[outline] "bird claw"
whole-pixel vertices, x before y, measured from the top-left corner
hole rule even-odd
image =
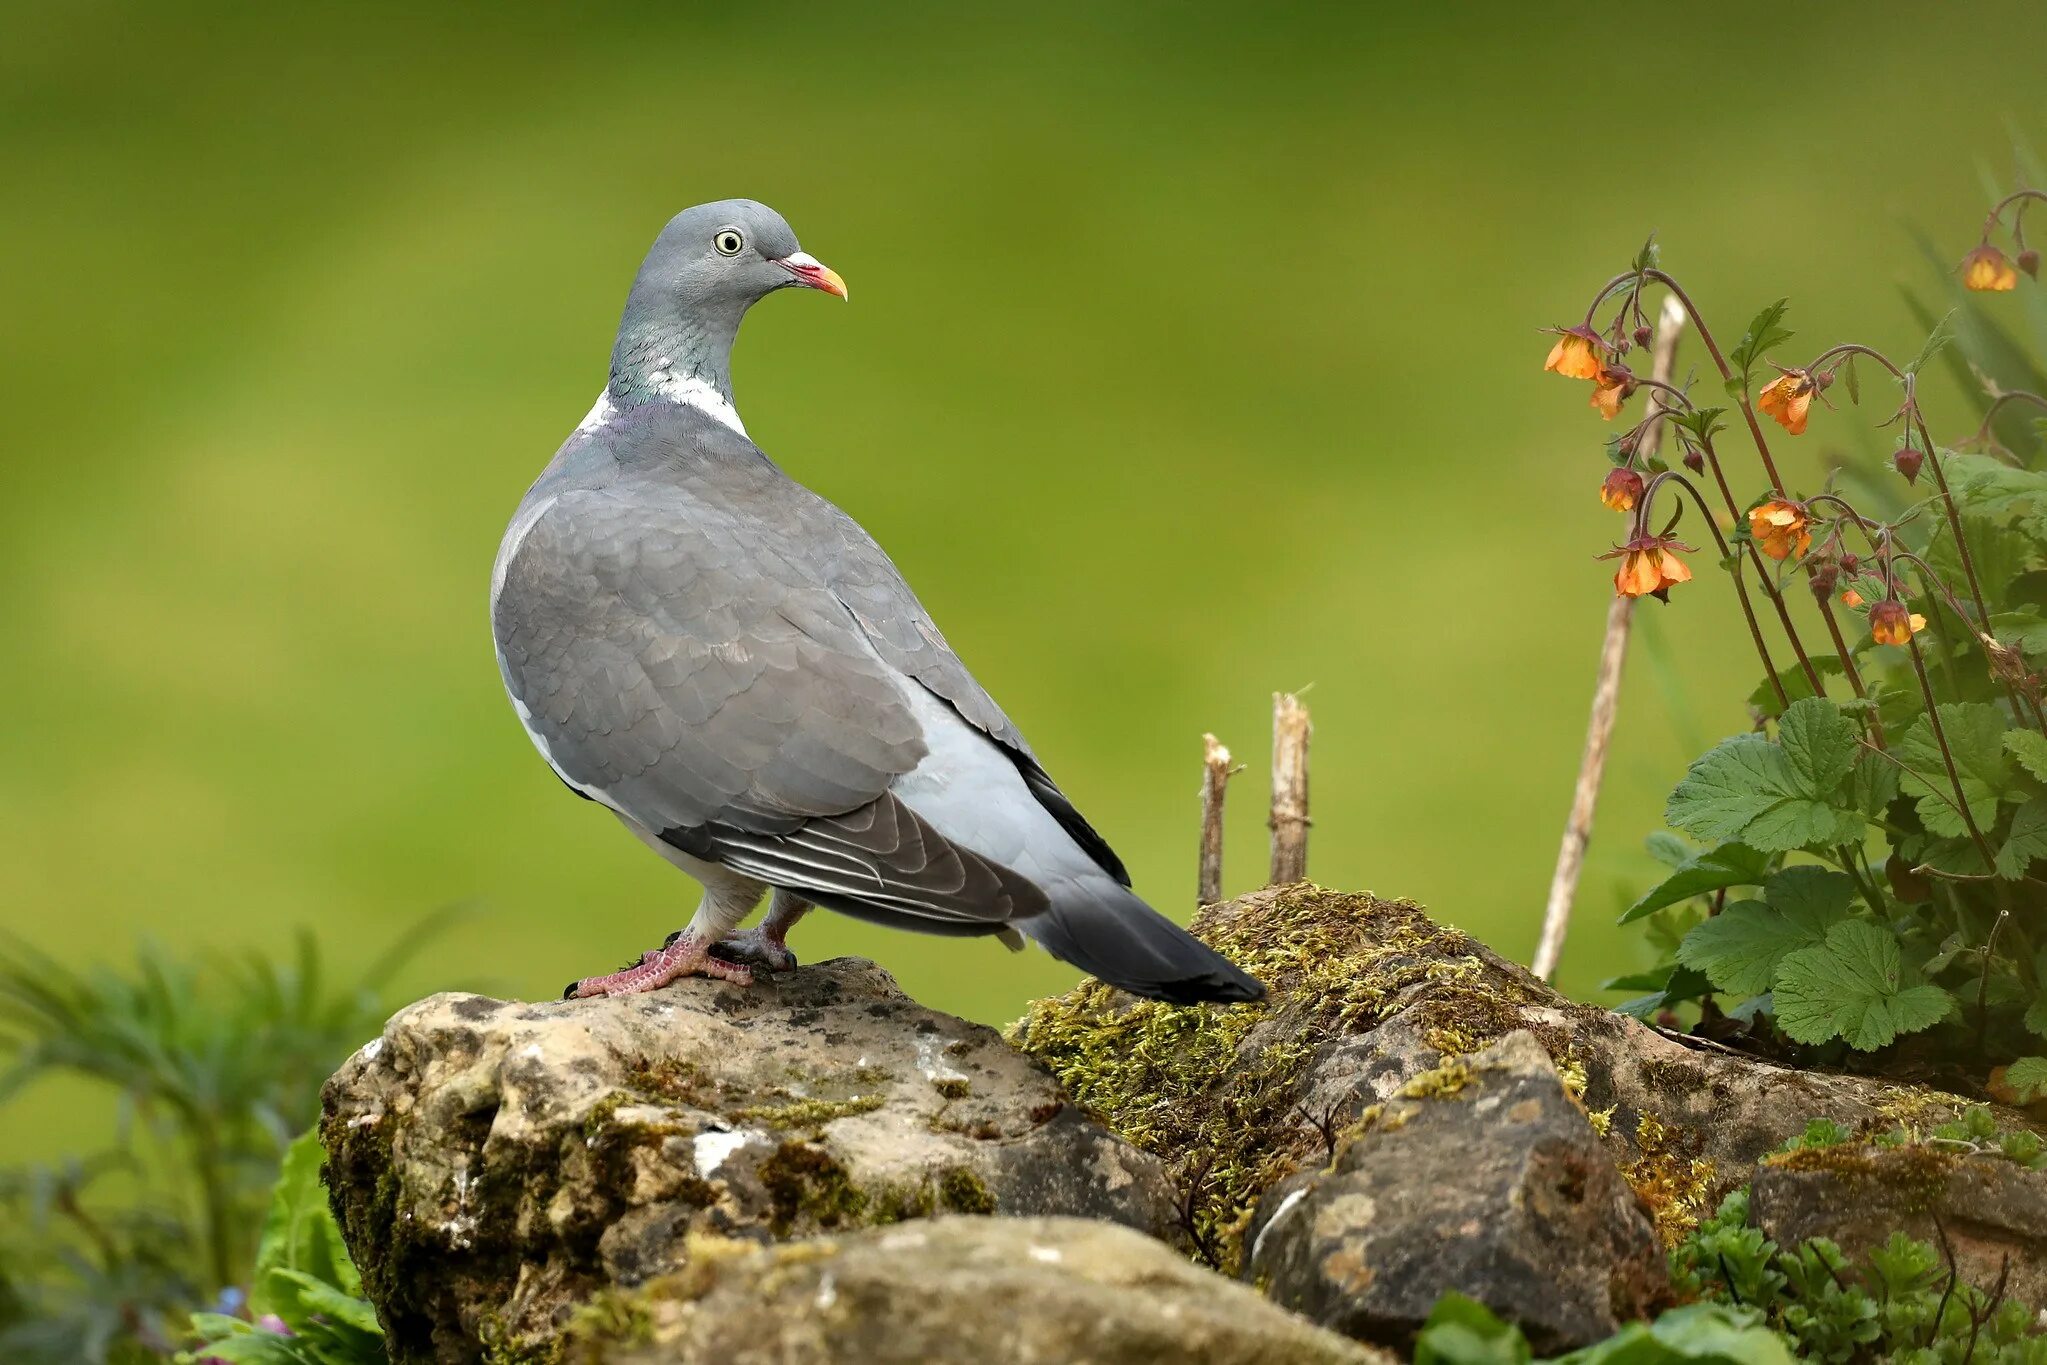
[[[751,985],[752,975],[747,967],[724,958],[712,956],[705,945],[681,931],[670,936],[661,949],[643,955],[639,962],[609,975],[572,981],[564,992],[563,999],[587,998],[643,993],[657,989],[682,977],[694,975],[724,980],[739,985]]]
[[[715,958],[727,962],[755,967],[774,973],[791,971],[799,965],[797,957],[780,938],[768,936],[759,926],[752,929],[732,933],[710,947],[710,952]]]

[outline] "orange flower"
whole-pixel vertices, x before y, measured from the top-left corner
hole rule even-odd
[[[1631,469],[1617,468],[1609,473],[1601,487],[1599,498],[1605,506],[1615,511],[1625,512],[1634,508],[1644,489],[1644,483],[1640,475]]]
[[[1841,593],[1841,601],[1850,608],[1860,608],[1864,603],[1864,599],[1859,592],[1852,588],[1848,588]]]
[[[1612,420],[1625,400],[1637,386],[1633,376],[1624,366],[1615,365],[1611,367],[1601,366],[1595,379],[1595,387],[1589,404],[1599,411],[1605,420]]]
[[[1793,370],[1786,372],[1763,389],[1757,398],[1757,406],[1766,414],[1774,418],[1792,435],[1802,434],[1806,426],[1809,406],[1816,387],[1810,375],[1803,371]]]
[[[1545,371],[1552,371],[1569,378],[1598,379],[1602,368],[1598,353],[1598,338],[1588,327],[1581,326],[1561,330],[1559,339],[1551,349],[1544,366]]]
[[[1965,256],[1961,267],[1966,288],[1977,291],[2001,292],[2016,289],[2017,269],[2003,251],[1985,241]]]
[[[1749,515],[1751,533],[1761,551],[1771,558],[1781,560],[1795,554],[1803,555],[1811,542],[1810,517],[1802,505],[1778,499],[1771,499],[1751,509]]]
[[[1870,623],[1872,638],[1876,643],[1890,645],[1906,645],[1913,635],[1924,629],[1927,620],[1921,615],[1909,612],[1904,604],[1896,600],[1887,600],[1875,604],[1870,611]]]
[[[1622,564],[1614,579],[1617,595],[1631,597],[1651,595],[1666,601],[1669,588],[1692,579],[1691,571],[1673,551],[1680,549],[1689,551],[1693,548],[1663,536],[1642,536],[1600,558],[1622,558]]]

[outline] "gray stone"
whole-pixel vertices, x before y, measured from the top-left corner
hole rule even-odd
[[[738,986],[701,979],[626,998],[519,1004],[470,995],[436,995],[401,1012],[327,1083],[322,1130],[336,1212],[399,1363],[514,1358],[549,1341],[578,1300],[677,1270],[693,1233],[769,1241],[947,1212],[1079,1215],[1170,1234],[1177,1208],[1159,1162],[1109,1135],[1068,1103],[1054,1079],[987,1029],[916,1005],[874,964],[845,958]]]
[[[1251,1224],[1248,1272],[1277,1303],[1358,1339],[1406,1349],[1442,1294],[1454,1290],[1476,1299],[1523,1328],[1538,1353],[1551,1354],[1590,1344],[1654,1309],[1668,1292],[1664,1255],[1651,1223],[1534,1037],[1518,1032],[1481,1051],[1412,1080],[1347,1134],[1331,1167],[1274,1189]]]
[[[690,1269],[581,1314],[565,1353],[571,1365],[1066,1365],[1390,1365],[1394,1358],[1314,1327],[1157,1242],[1124,1228],[1082,1220],[943,1217],[882,1229],[769,1247],[697,1240]]]
[[[1750,1189],[1750,1221],[1783,1248],[1821,1237],[1834,1241],[1856,1261],[1900,1232],[1946,1250],[1963,1281],[2037,1308],[2047,1308],[2047,1172],[2026,1169],[1992,1152],[1972,1153],[1962,1144],[1915,1144],[1889,1148],[1855,1143],[1790,1152],[1761,1165]]]

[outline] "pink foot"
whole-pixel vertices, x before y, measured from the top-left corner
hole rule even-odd
[[[571,984],[564,994],[565,999],[612,996],[652,991],[684,976],[696,975],[725,980],[741,985],[751,985],[752,975],[748,968],[710,956],[706,944],[684,931],[672,936],[662,949],[644,954],[639,963],[609,975],[583,979]]]

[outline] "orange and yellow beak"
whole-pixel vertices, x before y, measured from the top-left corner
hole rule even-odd
[[[799,251],[773,262],[787,271],[801,284],[847,299],[848,295],[845,283],[839,274],[805,252]]]

